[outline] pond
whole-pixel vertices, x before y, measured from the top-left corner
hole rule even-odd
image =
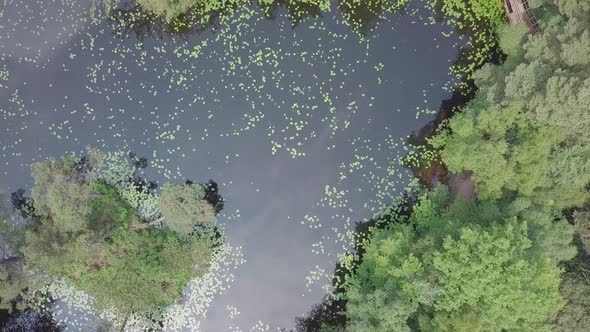
[[[1,147],[0,190],[7,193],[31,185],[29,164],[69,152],[81,153],[88,144],[106,151],[131,150],[151,161],[146,173],[150,179],[162,181],[216,180],[227,203],[217,222],[225,227],[228,243],[235,248],[205,317],[196,317],[202,331],[259,330],[293,327],[293,318],[304,313],[323,297],[338,255],[346,251],[355,222],[371,217],[406,188],[412,174],[399,165],[408,135],[433,119],[432,113],[451,93],[454,78],[448,72],[461,42],[447,25],[430,22],[432,14],[419,1],[411,2],[398,14],[388,15],[363,39],[343,23],[337,9],[319,18],[308,18],[293,28],[284,9],[273,19],[266,19],[256,7],[242,9],[229,20],[203,33],[180,37],[168,35],[138,39],[135,35],[117,36],[108,21],[90,14],[91,2],[62,0],[45,1],[8,0],[0,9],[0,143]]]

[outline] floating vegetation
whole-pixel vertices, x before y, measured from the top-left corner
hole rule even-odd
[[[370,8],[360,7],[355,0],[330,4],[324,1],[272,4],[267,12],[256,6],[234,6],[227,11],[199,18],[199,24],[187,14],[168,19],[134,6],[87,7],[76,1],[59,0],[52,8],[40,0],[21,7],[19,1],[7,0],[11,15],[0,29],[4,42],[0,48],[0,95],[9,97],[1,104],[3,173],[2,186],[14,186],[13,177],[22,179],[31,163],[70,151],[79,153],[87,143],[109,152],[106,159],[113,161],[124,158],[130,149],[150,158],[150,168],[144,172],[152,179],[183,182],[189,174],[222,179],[219,185],[230,202],[219,216],[230,241],[221,248],[207,274],[190,281],[185,293],[188,302],[175,304],[161,314],[170,330],[203,329],[204,316],[216,293],[225,292],[221,300],[231,322],[221,327],[271,329],[277,324],[266,317],[251,318],[253,310],[224,290],[237,281],[233,271],[238,268],[246,285],[252,276],[243,263],[259,256],[269,261],[275,253],[290,254],[283,238],[297,240],[306,256],[291,263],[302,272],[294,273],[294,293],[308,293],[331,282],[331,264],[354,244],[354,222],[378,213],[407,187],[414,187],[410,172],[398,164],[405,153],[406,128],[418,128],[431,117],[429,113],[455,84],[447,72],[459,42],[454,34],[442,39],[439,32],[450,28],[433,24],[430,13],[422,4],[403,1],[372,1]],[[72,290],[63,290],[64,300],[57,309],[59,321],[78,329],[97,318],[85,312],[91,299],[67,295]],[[153,197],[133,184],[118,188],[120,195],[147,220],[157,220],[157,204]],[[283,228],[244,244],[254,221],[269,219]],[[131,168],[101,169],[100,177],[108,180],[110,172],[131,175],[133,164]],[[140,318],[126,322],[130,327],[153,324]],[[268,271],[271,278],[280,278],[279,266]],[[242,257],[239,245],[248,247]],[[34,69],[35,77],[27,75],[29,68]]]
[[[197,1],[193,0],[184,0],[171,2],[167,0],[137,0],[134,5],[128,8],[115,7],[111,0],[95,0],[92,8],[103,8],[104,13],[110,16],[117,34],[121,37],[132,31],[141,39],[147,36],[157,36],[162,37],[164,33],[178,35],[185,35],[210,29],[217,29],[227,23],[226,18],[232,16],[237,12],[246,7],[258,12],[262,11],[267,18],[275,18],[283,7],[287,9],[289,19],[294,28],[309,17],[317,18],[330,13],[334,8],[329,0],[260,0],[256,2],[249,0],[232,0],[228,1],[214,0]],[[402,8],[409,0],[371,0],[367,1],[353,0],[339,0],[336,7],[340,10],[344,23],[361,36],[365,36],[375,28],[378,22]]]
[[[443,17],[449,25],[454,26],[467,40],[466,44],[461,47],[457,59],[451,69],[455,74],[464,80],[471,80],[475,70],[479,68],[485,63],[490,61],[497,57],[498,39],[497,32],[502,25],[506,23],[504,8],[501,0],[432,0],[429,4],[436,11],[440,11]],[[467,92],[471,89],[466,81],[460,83],[460,88]]]
[[[9,269],[10,279],[28,280],[14,296],[14,303],[42,311],[52,310],[57,323],[66,326],[84,318],[84,325],[92,324],[93,320],[87,317],[96,315],[100,321],[108,321],[122,328],[136,326],[146,330],[162,326],[176,328],[188,326],[192,330],[199,327],[198,317],[203,317],[214,295],[225,289],[232,280],[230,264],[234,268],[243,263],[239,249],[226,244],[223,228],[208,222],[221,210],[223,203],[215,182],[211,181],[205,186],[188,181],[184,186],[164,184],[160,197],[153,192],[154,186],[141,177],[139,170],[147,167],[148,161],[130,152],[130,161],[122,151],[108,154],[88,147],[88,155],[81,157],[69,155],[32,165],[32,175],[35,180],[31,198],[23,199],[23,190],[11,196],[16,208],[25,208],[19,216],[27,221],[24,225],[3,226],[3,238],[10,238],[11,249],[15,254],[8,257],[21,261],[20,269]],[[75,310],[77,319],[69,322],[71,315],[61,315],[64,303],[70,314]],[[201,221],[193,220],[193,215],[205,215]],[[179,202],[190,202],[190,208],[179,206]],[[24,200],[33,204],[18,204]]]

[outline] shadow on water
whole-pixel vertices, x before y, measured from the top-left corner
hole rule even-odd
[[[62,326],[58,325],[49,312],[41,312],[29,309],[22,311],[16,310],[11,313],[7,310],[0,310],[0,330],[7,332],[60,332],[65,330]]]
[[[186,38],[191,35],[210,31],[214,32],[220,28],[220,18],[231,13],[236,9],[235,5],[209,14],[207,18],[196,14],[197,10],[193,10],[181,15],[169,22],[162,17],[146,10],[139,4],[126,8],[121,7],[111,10],[108,18],[114,34],[122,39],[134,34],[139,41],[148,38],[161,39],[167,36],[177,36],[181,38]],[[367,37],[384,17],[384,13],[392,13],[394,9],[404,9],[395,7],[387,7],[387,0],[372,0],[365,3],[352,0],[339,0],[337,6],[351,30],[363,37]],[[323,11],[319,4],[298,1],[278,0],[267,6],[258,5],[268,20],[274,20],[280,15],[281,11],[286,10],[288,18],[293,29],[309,18],[315,19],[323,17]]]
[[[460,110],[473,96],[475,92],[475,86],[472,81],[463,81],[470,87],[466,90],[457,87],[450,98],[442,101],[435,118],[423,126],[416,132],[413,131],[407,138],[406,143],[410,146],[414,146],[419,155],[417,163],[410,163],[407,165],[413,172],[415,177],[419,180],[421,184],[429,188],[433,188],[440,183],[446,184],[448,181],[449,173],[445,165],[440,159],[428,160],[423,160],[420,153],[424,151],[432,151],[435,149],[429,144],[428,139],[434,136],[437,130],[445,127],[445,121],[451,117],[453,113]]]
[[[405,193],[401,197],[399,201],[386,208],[379,216],[365,221],[357,222],[355,226],[355,242],[350,254],[354,255],[355,259],[351,267],[347,267],[339,262],[336,264],[332,280],[333,296],[325,296],[320,303],[315,304],[305,316],[295,318],[295,330],[290,330],[283,329],[282,332],[310,332],[333,331],[344,331],[347,324],[347,319],[345,314],[347,301],[343,296],[346,290],[345,282],[350,276],[354,274],[365,253],[364,242],[369,239],[371,232],[378,229],[383,229],[393,224],[407,223],[410,216],[417,201],[416,193]]]
[[[64,330],[64,326],[59,325],[54,318],[51,311],[46,308],[51,308],[56,301],[50,294],[38,294],[42,301],[41,310],[36,310],[36,306],[22,309],[22,304],[25,299],[21,293],[7,302],[10,310],[0,308],[0,331],[15,332],[60,332]],[[21,253],[23,242],[15,238],[9,232],[0,234],[0,294],[3,282],[18,284],[23,276],[23,258]],[[146,192],[152,194],[158,186],[156,182],[147,180],[141,173],[150,165],[148,158],[140,157],[133,151],[126,155],[134,166],[133,173],[126,179],[129,183],[133,183],[138,193]],[[26,227],[34,227],[40,223],[41,217],[35,213],[32,198],[25,196],[25,189],[20,188],[10,194],[11,209],[6,209],[6,214],[13,212],[29,219],[31,223]],[[216,215],[223,211],[225,200],[220,193],[218,185],[214,180],[210,180],[205,183],[198,183],[203,187],[205,194],[204,199],[214,207]],[[74,164],[80,180],[85,182],[88,174],[93,168],[89,156],[81,156]],[[164,327],[164,321],[160,313],[139,314],[139,316],[153,323],[154,328],[146,330],[150,332],[161,331]],[[213,226],[211,238],[214,247],[220,246],[225,236],[223,232],[218,226]],[[115,325],[108,321],[99,320],[94,324],[95,331],[113,331]],[[195,223],[192,235],[202,236],[200,231],[208,228],[202,224]],[[8,242],[17,247],[8,252],[6,248]],[[30,289],[28,283],[20,289],[25,292]],[[186,179],[185,184],[190,185],[196,182]],[[11,241],[7,240],[6,236],[11,236]],[[121,329],[125,329],[126,319]]]
[[[466,76],[461,76],[461,82],[453,92],[451,97],[442,101],[434,119],[423,126],[416,132],[412,132],[406,141],[407,145],[418,147],[424,151],[431,151],[435,149],[428,143],[428,139],[434,136],[436,131],[446,127],[445,121],[453,116],[453,112],[459,112],[475,95],[477,88],[473,79]],[[411,168],[415,176],[419,179],[421,184],[431,188],[440,183],[446,184],[448,181],[449,172],[444,164],[439,158],[425,163],[420,162],[418,165],[412,164]],[[453,64],[454,67],[463,68],[469,66],[472,52],[477,46],[470,48],[464,48],[460,49]],[[506,57],[497,46],[490,52],[490,60],[486,63],[497,64],[502,63]],[[475,69],[482,68],[480,66]]]
[[[169,22],[162,17],[143,9],[141,5],[135,5],[134,7],[128,8],[119,8],[112,10],[108,18],[109,22],[114,34],[120,38],[125,38],[134,35],[138,40],[142,41],[147,38],[156,39],[162,39],[168,36],[174,36],[185,39],[194,34],[199,34],[208,31],[215,31],[220,28],[219,19],[225,12],[212,13],[211,16],[206,19],[193,13],[181,14],[173,20]],[[232,8],[228,8],[228,11]]]
[[[280,10],[286,10],[288,14],[288,17],[291,22],[292,28],[295,28],[308,18],[315,18],[322,17],[322,12],[319,6],[309,3],[305,3],[296,1],[282,0],[278,0],[268,7],[264,9],[265,14],[267,18],[273,20],[277,18],[280,14]]]

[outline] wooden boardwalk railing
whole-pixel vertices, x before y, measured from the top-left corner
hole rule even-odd
[[[504,4],[510,24],[519,24],[523,23],[527,25],[531,33],[535,33],[540,31],[540,27],[539,22],[530,8],[527,0],[504,0]]]

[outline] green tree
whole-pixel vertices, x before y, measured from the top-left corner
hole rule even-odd
[[[91,254],[86,252],[84,261],[79,262],[69,278],[78,287],[87,291],[95,296],[94,304],[101,308],[107,308],[115,306],[119,314],[124,316],[134,313],[141,313],[152,312],[172,303],[179,297],[188,280],[196,275],[201,275],[206,272],[211,252],[210,242],[195,239],[180,241],[173,232],[165,232],[149,229],[139,233],[135,232],[122,232],[114,234],[111,244],[94,249]]]
[[[575,211],[573,215],[577,236],[578,254],[576,258],[570,261],[565,264],[566,271],[563,276],[560,290],[565,301],[565,306],[554,319],[553,331],[585,331],[590,329],[590,258],[588,254],[590,247],[590,214],[586,211]]]
[[[554,148],[564,139],[560,130],[551,126],[534,127],[521,112],[518,104],[512,104],[507,107],[489,106],[476,99],[466,106],[464,110],[449,120],[447,129],[443,130],[430,141],[435,148],[442,148],[440,156],[451,172],[473,171],[478,195],[481,199],[497,199],[502,197],[505,190],[510,190],[524,196],[534,196],[537,189],[548,186],[549,177],[548,160]],[[579,192],[583,192],[584,188],[574,187]],[[568,204],[568,201],[559,201],[560,204]]]
[[[92,193],[88,185],[82,181],[80,173],[76,169],[76,163],[77,159],[72,156],[66,156],[56,160],[50,159],[44,162],[33,164],[32,169],[32,175],[35,181],[32,191],[34,211],[37,215],[50,220],[56,228],[65,233],[76,233],[84,230],[86,226],[85,221],[87,215],[90,211],[89,201]]]
[[[165,17],[168,22],[180,15],[186,13],[190,9],[195,6],[198,2],[197,0],[181,0],[177,1],[165,0],[138,0],[138,4],[142,5],[145,9],[154,13]],[[221,1],[215,0],[207,0],[202,2],[209,4],[214,4],[221,3]]]
[[[590,193],[587,188],[590,183],[590,145],[586,144],[575,144],[577,145],[562,147],[554,150],[550,155],[548,159],[548,183],[546,187],[538,190],[537,195],[543,201],[554,202],[557,207],[581,206],[590,200]]]
[[[438,330],[448,330],[465,331],[474,326],[479,326],[478,330],[498,331],[503,330],[538,330],[544,326],[544,321],[553,314],[560,310],[563,304],[559,294],[560,270],[550,258],[541,255],[530,257],[531,242],[527,235],[527,223],[517,223],[515,219],[503,225],[495,225],[482,230],[475,227],[464,227],[457,238],[448,236],[444,239],[443,250],[434,254],[433,265],[438,273],[438,282],[443,285],[444,292],[436,302],[432,324]]]
[[[196,183],[190,183],[182,185],[167,183],[162,187],[162,191],[159,203],[159,209],[167,226],[180,234],[187,234],[193,231],[195,223],[202,223],[211,220],[215,214],[215,207],[208,202],[205,198],[206,192],[203,185]]]
[[[590,5],[587,1],[583,0],[551,0],[551,2],[559,8],[560,13],[568,17],[581,19],[586,21],[590,21],[588,14],[590,14]]]
[[[573,230],[564,220],[554,220],[552,211],[519,202],[502,209],[485,202],[476,204],[459,198],[447,208],[450,195],[440,188],[431,193],[421,196],[407,224],[393,224],[384,229],[374,229],[358,267],[347,281],[344,297],[347,301],[346,312],[352,331],[399,331],[415,329],[419,325],[421,330],[454,330],[461,331],[484,330],[538,330],[547,328],[546,321],[558,312],[564,304],[559,292],[561,270],[556,264],[575,255],[575,249],[571,244]],[[535,220],[545,212],[549,217]],[[555,237],[548,237],[547,232],[556,232]]]
[[[548,23],[543,23],[543,33],[524,36],[522,28],[506,27],[499,30],[500,44],[507,55],[506,61],[500,65],[487,64],[473,75],[479,89],[474,98],[463,110],[449,121],[447,128],[442,130],[432,141],[433,146],[441,149],[441,158],[452,172],[473,171],[478,194],[483,199],[497,199],[509,193],[528,197],[539,203],[563,208],[583,205],[590,197],[586,186],[590,183],[589,167],[590,157],[588,148],[590,119],[590,56],[590,14],[586,4],[578,0],[557,1],[547,0],[532,4],[533,8],[542,6]]]
[[[22,257],[21,248],[24,242],[24,238],[17,225],[13,222],[7,220],[8,213],[4,211],[0,203],[0,310],[7,310],[11,312],[15,309],[23,309],[27,307],[27,303],[19,298],[31,285],[22,267]],[[2,193],[0,195],[0,202],[3,198]],[[18,221],[20,216],[16,215]]]
[[[565,1],[544,1],[543,8],[554,8],[552,17],[560,18],[553,24],[544,24],[543,33],[526,36],[526,42],[519,47],[520,33],[509,33],[509,30],[503,31],[500,45],[508,56],[505,62],[499,65],[486,65],[482,72],[474,74],[479,90],[478,95],[491,103],[500,103],[517,102],[521,105],[525,115],[537,125],[550,125],[560,127],[571,141],[580,142],[590,139],[587,128],[590,124],[590,118],[587,114],[590,104],[590,59],[587,55],[590,51],[590,14],[584,1],[569,0]]]
[[[348,282],[345,295],[347,302],[346,314],[350,322],[349,328],[353,331],[410,331],[407,323],[408,317],[418,310],[417,291],[424,281],[424,268],[418,258],[413,254],[416,238],[411,225],[400,225],[386,230],[374,233],[371,237],[371,244],[367,246],[363,259],[356,272]],[[433,295],[431,289],[427,286],[425,291]],[[431,300],[432,296],[425,296],[425,301]]]
[[[523,57],[525,53],[522,44],[523,40],[527,33],[528,29],[526,25],[522,24],[514,25],[505,24],[498,28],[499,40],[499,46],[503,53],[509,57],[519,59]]]
[[[196,21],[192,23],[204,24],[216,15],[229,12],[238,5],[245,5],[248,3],[244,0],[139,0],[136,2],[146,10],[164,18],[167,22],[171,22],[183,15],[193,18]]]
[[[21,304],[17,300],[18,296],[24,292],[29,285],[28,281],[17,261],[8,259],[4,259],[0,264],[0,310],[7,310],[11,313],[14,307],[21,308],[18,304]]]

